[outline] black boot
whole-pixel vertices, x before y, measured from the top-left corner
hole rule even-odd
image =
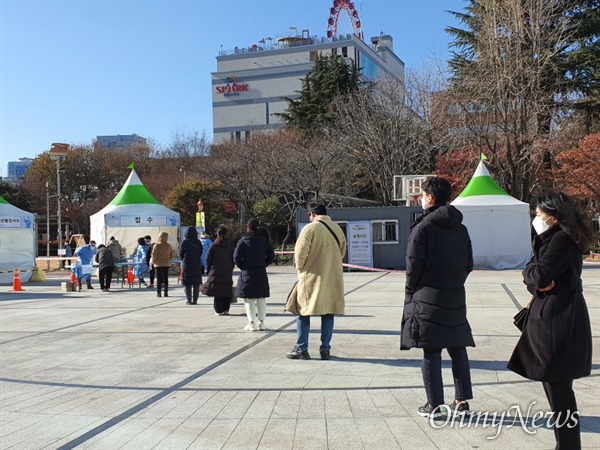
[[[161,298],[159,297],[161,297],[161,292],[159,291],[157,291],[157,297]]]
[[[164,297],[169,297],[168,292],[166,289],[164,292]]]
[[[91,280],[88,279],[87,282],[87,288],[89,289],[93,289],[93,286],[91,284]]]

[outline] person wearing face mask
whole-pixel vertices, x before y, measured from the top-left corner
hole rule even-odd
[[[93,286],[91,284],[91,274],[82,275],[80,266],[85,265],[93,265],[93,259],[96,253],[96,242],[92,240],[89,244],[80,246],[76,249],[75,254],[78,258],[78,262],[80,263],[76,268],[76,277],[82,281],[85,279],[87,283],[87,289],[93,289]]]
[[[573,389],[573,380],[590,375],[592,355],[592,336],[588,311],[582,291],[582,254],[591,242],[592,232],[575,204],[562,192],[548,191],[540,194],[537,200],[536,216],[531,225],[536,233],[533,240],[533,256],[523,271],[524,282],[533,297],[529,307],[529,315],[523,327],[521,336],[508,363],[508,368],[526,378],[542,382],[556,425],[554,429],[557,449],[581,450],[579,414]]]
[[[144,278],[146,273],[148,269],[147,248],[145,240],[142,236],[138,240],[138,246],[134,257],[134,261],[136,264],[134,268],[134,275],[137,276],[141,287],[147,287]]]
[[[156,243],[152,243],[152,239],[150,235],[146,235],[144,238],[146,247],[146,257],[147,261],[151,261],[152,257],[153,250]],[[148,268],[150,283],[146,288],[154,288],[155,269],[153,265],[149,264]]]
[[[470,325],[467,320],[466,299],[464,284],[473,267],[473,260],[471,242],[467,229],[462,223],[462,213],[453,206],[447,204],[451,195],[451,186],[447,180],[438,177],[425,180],[421,200],[424,211],[423,215],[414,222],[408,243],[406,257],[405,303],[401,325],[401,351],[419,347],[423,350],[422,373],[427,399],[427,403],[416,410],[419,416],[439,418],[448,411],[456,415],[469,414],[469,405],[467,401],[473,398],[469,361],[466,347],[475,347]],[[445,408],[441,361],[442,349],[447,349],[452,361],[455,391],[455,401]]]

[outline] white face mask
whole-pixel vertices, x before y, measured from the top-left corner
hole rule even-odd
[[[547,231],[550,226],[547,223],[547,218],[545,222],[540,216],[536,216],[533,220],[532,222],[532,226],[533,226],[537,234],[540,235],[546,231]]]
[[[421,196],[420,199],[421,205],[424,210],[427,209],[427,198],[426,200],[425,196]]]

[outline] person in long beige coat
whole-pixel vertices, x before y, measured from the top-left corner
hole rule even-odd
[[[343,230],[327,215],[325,206],[310,202],[308,206],[310,223],[304,227],[298,238],[295,248],[295,260],[298,273],[298,282],[290,295],[285,309],[297,314],[297,342],[294,348],[285,355],[290,359],[310,359],[308,344],[311,316],[321,316],[321,342],[320,351],[321,359],[330,359],[330,342],[333,334],[334,314],[344,315],[345,307],[342,262],[347,246]]]
[[[164,296],[168,298],[168,273],[173,255],[173,250],[171,245],[168,241],[168,233],[163,231],[158,235],[158,242],[154,245],[150,261],[150,266],[155,268],[157,276],[157,297],[161,297],[161,290],[164,285]]]

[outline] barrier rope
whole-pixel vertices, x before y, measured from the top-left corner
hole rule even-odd
[[[353,264],[344,263],[343,265],[344,267],[354,269],[371,272],[390,273],[406,273],[402,270],[387,269],[383,269],[364,266]],[[50,272],[54,272],[58,270],[70,271],[71,269],[64,268],[54,269],[46,269],[37,268],[29,270],[23,270],[19,269],[19,272],[34,272],[38,271]],[[49,260],[65,260],[74,259],[76,258],[62,257],[41,257],[36,259],[44,261]],[[275,255],[293,255],[295,251],[275,251]],[[14,270],[9,270],[7,271],[0,271],[0,273],[14,273]],[[130,266],[133,263],[129,263]]]
[[[347,268],[357,269],[360,270],[372,272],[391,273],[405,273],[405,271],[389,269],[383,269],[364,266],[352,264],[344,263],[343,266]],[[293,255],[295,251],[275,251],[275,255]]]

